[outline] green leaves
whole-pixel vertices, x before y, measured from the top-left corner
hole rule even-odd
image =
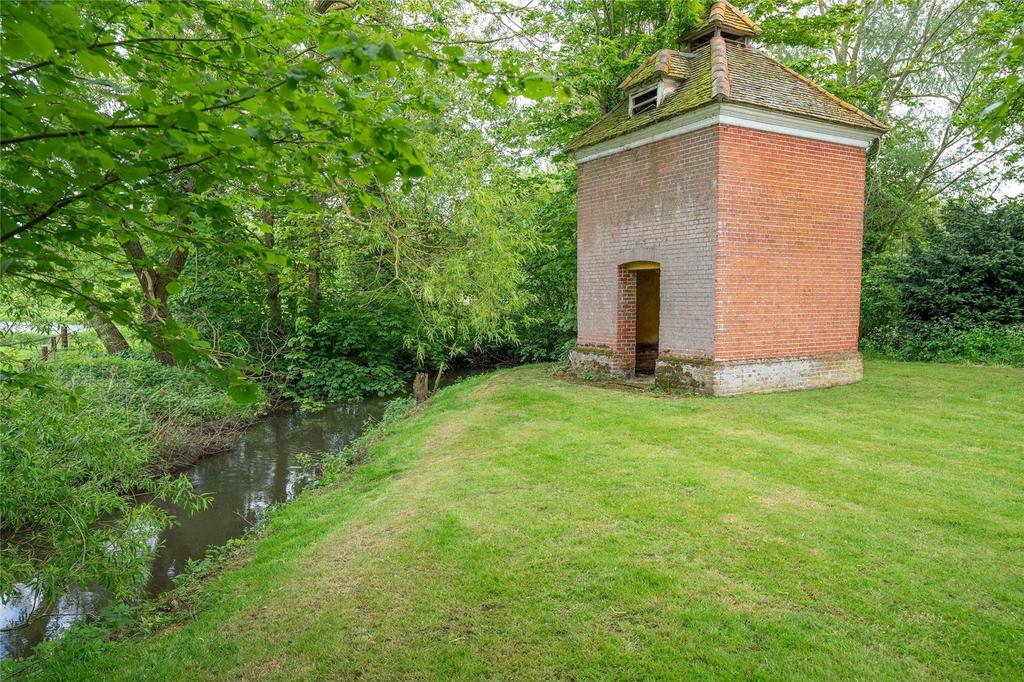
[[[539,100],[553,95],[555,91],[555,87],[553,79],[549,76],[537,75],[531,75],[523,79],[523,94],[534,100]]]
[[[192,297],[194,285],[177,270],[160,270],[178,247],[188,247],[189,259],[214,249],[234,267],[278,275],[303,260],[287,246],[263,253],[253,248],[249,229],[254,204],[270,203],[274,211],[308,211],[333,229],[349,229],[396,197],[416,197],[417,186],[433,181],[435,172],[421,148],[445,127],[446,108],[477,107],[478,120],[458,123],[469,131],[480,121],[493,125],[495,102],[504,105],[521,93],[538,100],[567,92],[549,77],[526,71],[519,55],[457,44],[444,23],[422,27],[383,26],[379,21],[363,21],[372,10],[361,7],[317,16],[306,3],[253,3],[240,0],[141,1],[74,4],[12,0],[0,3],[4,48],[0,56],[3,155],[0,159],[0,206],[5,282],[78,311],[99,310],[140,338],[182,360],[202,364],[210,352],[202,338],[172,322],[144,324],[137,313],[143,298],[157,308],[167,304],[141,286],[121,247],[136,242],[148,256],[142,266],[167,277],[166,292],[172,299]]]
[[[113,70],[105,57],[101,53],[87,49],[77,51],[76,56],[84,71],[88,74],[96,76],[109,72]]]
[[[103,585],[118,597],[136,597],[153,550],[151,543],[160,529],[171,526],[171,518],[157,506],[141,501],[133,491],[144,490],[155,500],[168,500],[187,505],[199,504],[186,477],[153,476],[153,472],[166,464],[157,456],[170,424],[180,433],[206,419],[245,421],[257,412],[262,394],[254,384],[241,385],[238,372],[224,378],[230,389],[218,389],[194,370],[162,367],[153,361],[118,357],[94,357],[72,352],[43,366],[34,365],[6,392],[3,403],[5,428],[0,430],[0,452],[4,474],[4,495],[0,497],[0,515],[4,520],[5,547],[0,562],[0,593],[5,599],[18,593],[17,584],[32,586],[46,602],[62,595],[70,585]],[[255,406],[245,409],[228,399],[228,391]],[[47,400],[40,400],[38,393],[48,389]]]
[[[5,49],[11,49],[10,43],[13,43],[14,56],[34,56],[46,59],[52,56],[55,51],[55,46],[45,32],[28,21],[22,20],[5,29],[4,33],[12,37],[5,44]]]
[[[508,88],[503,84],[497,86],[491,91],[490,96],[492,102],[498,106],[505,106],[511,97],[513,95]]]

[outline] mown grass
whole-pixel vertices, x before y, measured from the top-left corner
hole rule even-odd
[[[536,366],[473,379],[444,392],[380,443],[346,485],[304,496],[273,519],[268,534],[243,565],[209,584],[197,605],[195,619],[151,637],[108,644],[97,652],[46,658],[40,676],[65,679],[440,679],[490,677],[507,679],[1020,678],[1024,657],[1024,370],[869,362],[862,384],[820,391],[723,399],[663,399],[562,382]]]

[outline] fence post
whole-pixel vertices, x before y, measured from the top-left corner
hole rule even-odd
[[[68,329],[67,325],[62,325],[60,329],[60,337],[62,349],[67,349],[69,345]]]
[[[57,350],[57,336],[50,336],[50,351],[55,354]]]
[[[48,360],[49,354],[49,348],[45,345],[41,347],[41,357],[44,362]]]

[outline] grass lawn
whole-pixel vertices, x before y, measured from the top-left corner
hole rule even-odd
[[[193,621],[147,639],[118,641],[90,658],[40,673],[64,679],[142,680],[439,679],[490,677],[507,679],[1022,678],[1024,660],[1024,369],[869,362],[862,384],[820,391],[720,399],[666,399],[562,382],[542,366],[504,371],[467,381],[433,398],[425,410],[394,428],[348,485],[303,496],[274,520],[268,538],[254,546],[246,563],[205,587]]]

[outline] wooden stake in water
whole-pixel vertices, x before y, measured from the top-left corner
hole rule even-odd
[[[55,353],[57,350],[57,337],[55,336],[51,336],[50,339],[50,348],[51,352]]]
[[[43,361],[47,361],[49,356],[49,348],[45,345],[41,347],[41,357]]]
[[[60,329],[60,335],[61,345],[62,349],[67,349],[69,344],[68,329],[67,325],[62,325]]]

